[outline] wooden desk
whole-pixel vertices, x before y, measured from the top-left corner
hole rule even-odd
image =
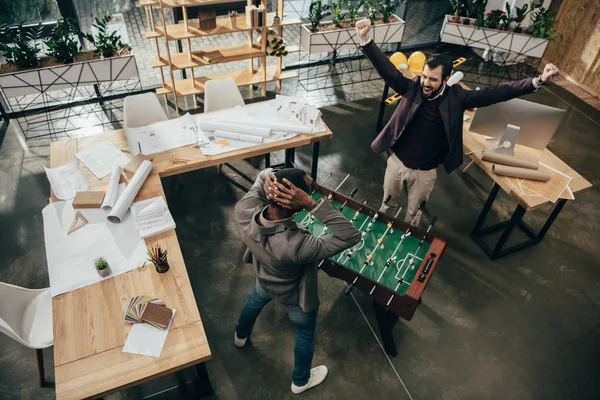
[[[146,266],[52,298],[56,392],[57,399],[78,399],[103,396],[208,360],[211,354],[175,231],[173,230],[144,240],[147,245],[159,244],[169,250],[170,271],[159,275],[152,266]],[[286,141],[262,145],[214,156],[204,156],[197,147],[189,146],[154,155],[153,170],[134,201],[164,195],[160,178],[271,152],[315,143],[332,138],[331,130],[325,132],[313,135],[301,135]],[[152,295],[165,301],[166,305],[177,310],[160,359],[121,352],[131,326],[123,323],[123,309],[125,301],[137,295]],[[128,147],[123,129],[92,136],[52,143],[50,151],[50,167],[58,167],[71,161],[76,153],[86,149],[103,140],[109,140],[119,148]],[[82,165],[82,170],[89,183],[89,190],[97,190],[106,187],[109,177],[99,180]],[[188,160],[186,164],[172,163],[175,157]],[[50,201],[57,201],[52,194]]]
[[[486,140],[483,136],[469,131],[475,112],[466,111],[471,118],[463,123],[463,149],[475,163],[481,167],[494,182],[493,187],[471,233],[472,238],[477,242],[492,260],[536,244],[541,241],[566,203],[567,199],[559,199],[550,215],[540,230],[537,234],[526,224],[522,220],[525,213],[552,204],[549,200],[539,197],[523,195],[512,186],[505,177],[496,175],[492,171],[492,163],[481,160],[481,149],[488,149],[496,144],[499,140]],[[592,188],[592,184],[551,152],[547,149],[539,150],[516,144],[514,152],[515,157],[541,162],[571,177],[570,187],[575,196]],[[500,188],[515,198],[518,204],[510,220],[481,229]],[[519,228],[528,236],[528,240],[507,248],[503,247],[515,226]],[[491,248],[483,239],[486,235],[499,231],[503,231],[497,243]]]

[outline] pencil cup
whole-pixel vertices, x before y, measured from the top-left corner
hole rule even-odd
[[[153,261],[153,263],[157,272],[160,273],[164,273],[168,271],[169,269],[170,268],[167,260],[163,261],[165,262],[160,262],[158,263]]]

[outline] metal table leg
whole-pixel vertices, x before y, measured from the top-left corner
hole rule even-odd
[[[315,142],[313,145],[312,161],[311,174],[311,178],[316,181],[317,177],[318,163],[320,147],[320,142]]]

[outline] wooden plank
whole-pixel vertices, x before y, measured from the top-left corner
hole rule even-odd
[[[177,97],[185,96],[204,93],[204,85],[206,81],[211,80],[229,78],[233,78],[238,86],[258,84],[263,82],[262,71],[262,67],[254,71],[248,69],[198,77],[194,80],[190,79],[179,79],[175,80],[175,84],[177,91]],[[276,65],[267,66],[266,77],[266,81],[269,82],[281,79],[287,79],[297,77],[298,71],[283,71],[278,75]],[[173,93],[172,84],[168,82],[163,87],[156,90],[157,95]]]
[[[127,388],[177,371],[211,359],[211,352],[202,323],[198,321],[188,325],[170,330],[161,354],[159,358],[146,357],[122,352],[120,347],[81,360],[56,367],[55,371],[56,391],[57,399],[72,400],[93,397],[104,396]]]
[[[188,53],[179,53],[171,55],[172,70],[175,70],[224,63],[252,58],[261,56],[265,53],[259,48],[254,48],[246,44],[236,46],[201,50],[192,52],[192,60],[189,59]],[[214,51],[219,51],[223,57],[215,61],[209,62],[201,58],[202,54],[212,52]],[[152,62],[152,68],[168,67],[169,65],[168,61],[165,57],[161,55],[159,60]]]

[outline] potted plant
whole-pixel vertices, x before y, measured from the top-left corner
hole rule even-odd
[[[228,15],[230,24],[230,26],[232,29],[236,29],[236,19],[238,16],[238,12],[234,10],[230,11],[229,11]],[[279,22],[275,22],[274,20],[274,24],[276,24]]]
[[[547,38],[553,41],[556,41],[555,31],[554,24],[554,15],[552,11],[542,7],[537,10],[536,14],[532,14],[532,24],[527,30],[533,37],[540,38]]]
[[[504,16],[505,16],[505,12],[501,10],[497,9],[493,10],[492,10],[486,14],[486,26],[489,28],[493,29],[497,29]]]
[[[311,32],[317,32],[320,24],[324,17],[328,16],[327,7],[323,5],[321,0],[312,0],[309,9],[309,13],[308,17],[310,21],[311,28]]]
[[[370,20],[372,25],[374,25],[378,15],[378,9],[379,1],[377,0],[367,0],[366,4],[366,8],[367,16]]]
[[[478,0],[476,7],[477,23],[477,28],[480,29],[484,27],[485,25],[485,11],[487,4],[487,0]]]
[[[464,7],[463,2],[463,0],[450,0],[450,2],[453,12],[452,22],[455,23],[460,23],[460,14],[462,11]]]
[[[38,62],[37,56],[40,51],[39,45],[31,43],[35,40],[39,39],[42,29],[41,24],[31,27],[24,28],[21,23],[17,29],[11,29],[7,27],[0,28],[0,51],[4,56],[9,64],[21,69],[36,67]]]
[[[348,11],[348,15],[350,19],[351,23],[351,26],[354,27],[357,19],[360,8],[364,5],[365,1],[365,0],[356,1],[350,0],[346,0],[346,7]]]
[[[510,25],[513,19],[512,18],[512,9],[509,3],[505,3],[505,8],[506,10],[502,16],[501,21],[501,25],[500,29],[503,30],[509,30]]]
[[[516,33],[520,33],[524,31],[521,25],[527,15],[531,13],[534,9],[538,8],[538,3],[534,0],[533,0],[528,4],[524,4],[521,8],[517,7],[515,8],[516,16],[512,18],[517,24],[513,31]]]
[[[105,277],[109,276],[111,272],[110,267],[107,261],[104,257],[97,257],[94,262],[96,271],[101,277]]]
[[[95,18],[95,24],[92,25],[97,29],[98,33],[96,37],[95,37],[90,34],[83,35],[87,40],[95,46],[94,54],[98,56],[102,59],[113,57],[116,55],[121,55],[131,50],[130,46],[121,42],[121,35],[115,31],[108,33],[108,24],[112,18],[109,14],[101,19]]]
[[[332,16],[332,22],[337,28],[342,28],[341,24],[343,20],[345,15],[344,10],[344,6],[345,0],[337,0],[337,2],[334,2],[328,5],[327,8],[330,12]]]
[[[50,56],[55,58],[59,63],[68,64],[73,63],[74,59],[81,51],[81,47],[78,43],[76,36],[79,32],[75,21],[71,18],[59,18],[51,34],[50,38],[44,42],[48,49],[47,54]]]
[[[386,23],[390,23],[390,17],[392,17],[398,8],[400,4],[400,0],[381,0],[379,11],[382,17],[382,22],[388,24]]]

